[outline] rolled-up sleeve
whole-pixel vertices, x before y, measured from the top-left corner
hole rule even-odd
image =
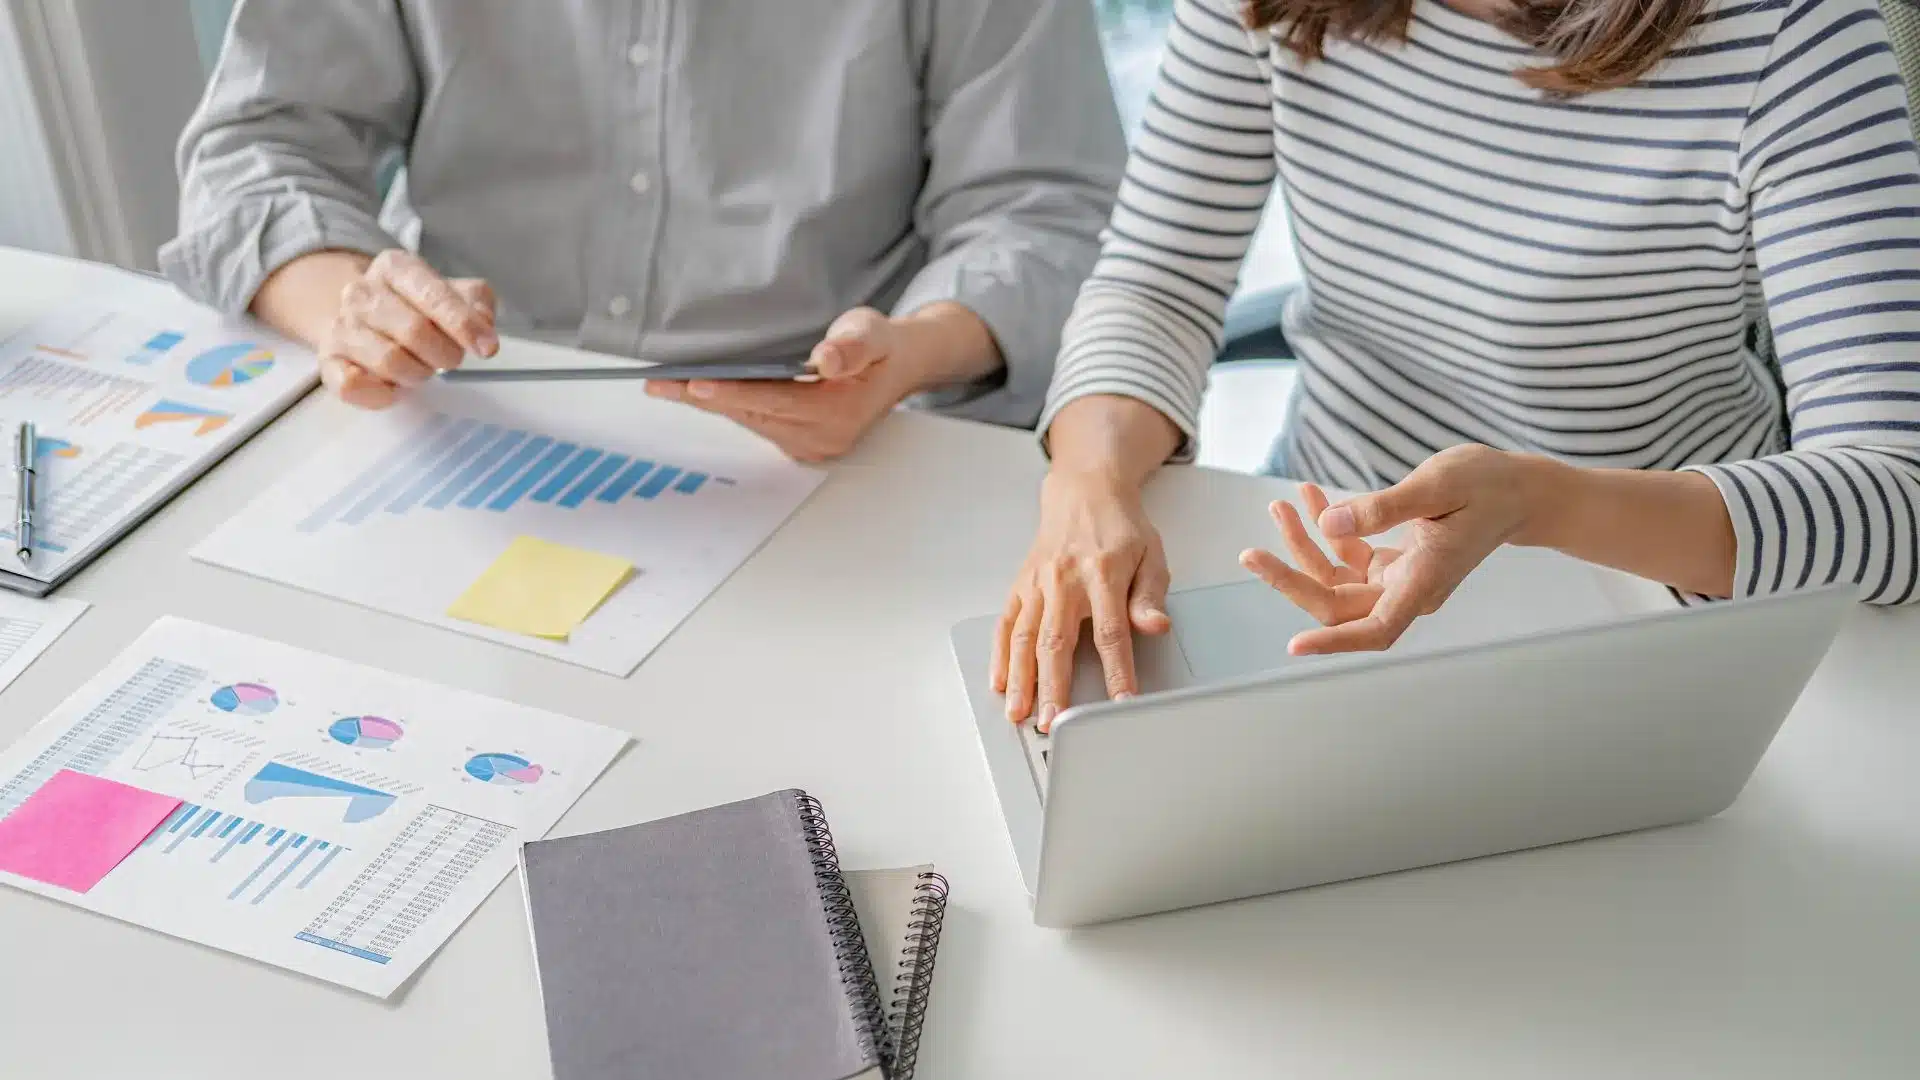
[[[243,0],[235,14],[222,55],[204,98],[182,135],[177,156],[182,188],[179,234],[158,253],[162,272],[187,294],[224,312],[244,312],[267,275],[298,256],[329,248],[374,253],[399,244],[379,226],[378,165],[388,153],[406,144],[419,101],[418,80],[396,0]]]
[[[944,300],[965,305],[988,325],[1006,362],[1004,371],[977,385],[927,395],[919,404],[970,418],[1023,427],[1034,425],[1044,401],[1062,328],[1081,284],[1092,268],[1124,163],[1125,144],[1087,0],[941,0],[935,4],[925,75],[927,175],[916,211],[916,226],[931,246],[931,259],[894,307],[902,315]]]

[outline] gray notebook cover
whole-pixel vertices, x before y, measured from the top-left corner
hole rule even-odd
[[[798,792],[787,791],[654,822],[579,836],[531,842],[522,849],[522,864],[555,1080],[832,1080],[880,1074],[877,1042],[863,1023],[859,994],[842,981],[842,951],[830,929]],[[861,964],[866,962],[856,925],[852,934]]]

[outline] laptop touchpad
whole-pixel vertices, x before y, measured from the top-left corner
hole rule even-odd
[[[1201,684],[1271,671],[1301,661],[1286,654],[1287,642],[1297,633],[1320,626],[1318,622],[1279,593],[1259,581],[1253,581],[1178,592],[1168,597],[1168,613],[1194,679]]]
[[[1137,682],[1142,693],[1157,693],[1191,686],[1196,681],[1175,632],[1155,638],[1137,634],[1134,639],[1134,656]],[[1091,625],[1083,624],[1076,660],[1071,702],[1078,705],[1108,699],[1102,664],[1092,640]]]

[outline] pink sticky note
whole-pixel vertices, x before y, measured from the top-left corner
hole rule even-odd
[[[181,805],[182,800],[65,769],[54,776],[0,822],[0,870],[84,894],[97,884]]]

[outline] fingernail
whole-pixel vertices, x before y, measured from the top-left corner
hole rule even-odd
[[[476,346],[482,355],[490,356],[499,349],[499,340],[496,334],[491,331],[484,331],[475,338]]]
[[[1113,700],[1117,702],[1127,701],[1133,698],[1134,694],[1128,691],[1120,691],[1113,696]]]
[[[1049,731],[1052,723],[1059,711],[1056,705],[1049,703],[1041,707],[1039,722],[1039,727],[1042,732]]]
[[[716,384],[711,381],[694,381],[689,384],[689,393],[695,398],[704,400],[714,398],[716,391]]]
[[[1356,530],[1354,514],[1350,507],[1342,505],[1330,507],[1322,513],[1318,523],[1321,532],[1328,537],[1342,537],[1354,534]]]
[[[1020,708],[1021,702],[1010,698],[1007,703],[1006,710],[1007,718],[1012,722],[1018,724],[1024,717],[1025,710]]]

